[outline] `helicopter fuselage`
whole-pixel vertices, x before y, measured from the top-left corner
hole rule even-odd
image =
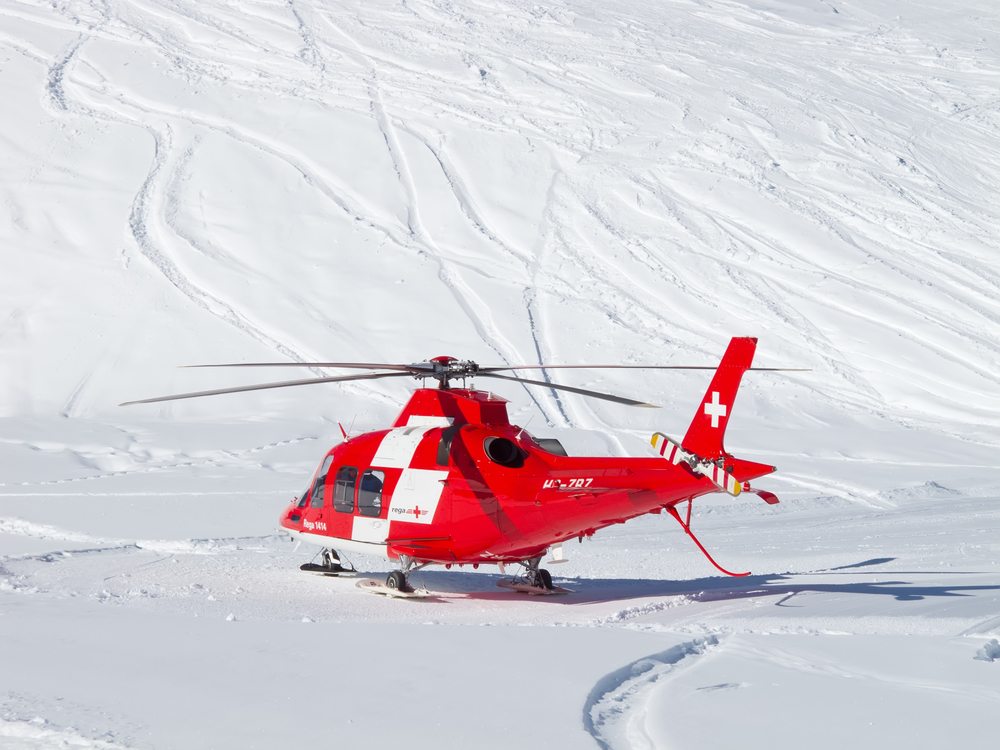
[[[568,457],[554,440],[538,440],[508,420],[505,400],[487,392],[461,389],[422,389],[416,390],[392,428],[353,437],[330,449],[306,492],[294,500],[281,516],[281,526],[295,537],[327,547],[446,564],[514,562],[538,556],[560,542],[592,535],[596,530],[718,490],[711,480],[658,457],[640,458]]]

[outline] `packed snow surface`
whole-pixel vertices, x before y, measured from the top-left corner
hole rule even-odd
[[[995,748],[1000,692],[1000,9],[994,0],[692,0],[581,2],[266,0],[4,0],[0,15],[0,748],[474,747],[479,748]],[[373,597],[344,580],[298,572],[315,550],[297,547],[275,530],[278,513],[341,433],[385,427],[408,397],[410,383],[379,381],[269,391],[120,409],[121,400],[332,372],[312,369],[257,372],[177,369],[180,364],[237,361],[414,361],[445,354],[489,364],[588,363],[713,365],[733,334],[760,337],[756,365],[812,368],[805,374],[750,373],[744,380],[726,447],[740,457],[777,464],[779,473],[757,483],[781,496],[781,505],[717,496],[698,502],[693,523],[724,566],[754,571],[740,580],[717,575],[668,517],[648,516],[566,548],[570,561],[550,568],[569,595],[531,598],[496,588],[496,570],[428,570],[414,577],[436,595],[418,602]],[[644,455],[652,430],[683,435],[709,374],[554,370],[541,377],[661,404],[643,411],[547,389],[498,384],[516,422],[576,453]],[[388,561],[356,558],[360,570],[384,574]]]

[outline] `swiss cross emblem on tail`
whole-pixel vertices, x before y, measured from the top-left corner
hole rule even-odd
[[[711,401],[705,402],[704,407],[704,413],[711,418],[711,424],[712,428],[719,428],[719,420],[727,415],[727,406],[719,401],[720,396],[718,391],[712,391],[712,396]]]

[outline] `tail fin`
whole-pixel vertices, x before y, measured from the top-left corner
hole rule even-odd
[[[757,342],[755,337],[733,337],[681,444],[683,448],[705,459],[715,460],[724,454],[723,438],[743,373],[751,366]]]

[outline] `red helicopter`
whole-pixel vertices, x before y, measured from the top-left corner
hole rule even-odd
[[[428,565],[497,564],[504,573],[506,565],[521,564],[525,574],[499,584],[527,593],[561,593],[541,561],[548,552],[559,562],[564,541],[592,536],[599,529],[649,513],[666,512],[678,522],[710,562],[724,574],[742,577],[719,566],[691,530],[691,503],[697,496],[722,491],[734,496],[750,490],[772,505],[779,500],[772,492],[751,489],[749,481],[776,471],[774,466],[736,458],[724,450],[723,438],[743,373],[749,369],[787,372],[788,368],[751,368],[757,338],[733,337],[681,442],[656,432],[651,439],[652,457],[569,457],[558,440],[537,438],[509,421],[505,400],[489,392],[450,385],[455,379],[492,378],[542,386],[645,408],[653,405],[620,396],[499,373],[516,370],[572,368],[711,369],[706,367],[611,365],[546,365],[487,367],[445,356],[414,364],[330,363],[243,363],[195,367],[240,367],[305,366],[378,370],[382,372],[269,383],[160,397],[122,404],[146,403],[305,384],[400,377],[437,380],[438,387],[417,389],[390,428],[349,437],[329,450],[306,490],[282,512],[279,526],[295,538],[321,546],[322,564],[306,564],[301,568],[333,575],[353,571],[343,566],[338,551],[385,555],[400,565],[383,582],[368,580],[358,584],[392,595],[420,595],[411,587],[407,574]]]

